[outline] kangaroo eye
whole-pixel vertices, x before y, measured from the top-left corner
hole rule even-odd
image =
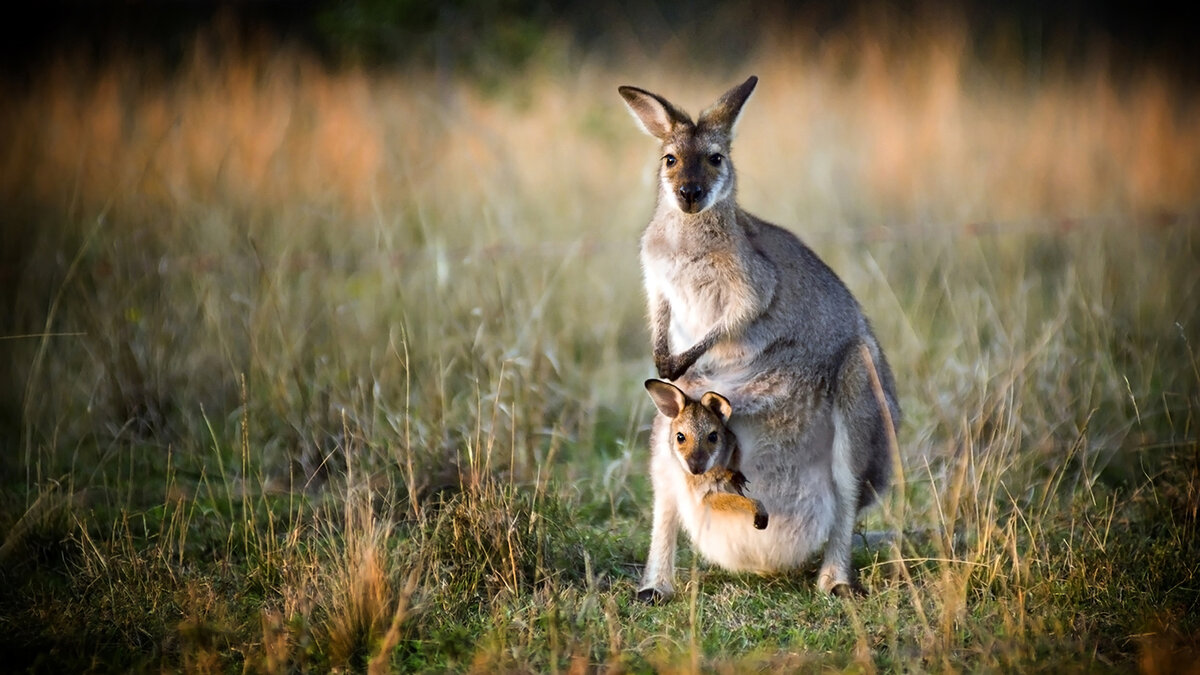
[[[714,166],[720,165],[724,159],[722,155],[718,153],[714,153],[708,157],[708,162]]]
[[[715,431],[709,433],[708,438],[709,443],[716,443],[718,440],[718,433]]]
[[[677,159],[674,155],[668,154],[663,157],[666,167],[673,167],[677,163]]]
[[[676,434],[676,439],[677,443],[682,444],[686,442],[686,435],[680,432]]]

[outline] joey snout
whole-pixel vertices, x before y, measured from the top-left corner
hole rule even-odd
[[[708,457],[699,455],[693,455],[693,456],[686,458],[686,465],[689,471],[694,475],[701,475],[708,471],[710,463],[709,464]]]

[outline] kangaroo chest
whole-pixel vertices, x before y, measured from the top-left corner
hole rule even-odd
[[[669,304],[671,313],[671,337],[676,349],[687,348],[718,324],[730,324],[733,316],[756,304],[756,290],[750,282],[749,274],[737,252],[730,247],[699,249],[684,247],[664,255],[649,254],[645,261],[646,282],[649,290],[659,292]]]
[[[721,270],[716,269],[703,257],[689,264],[672,266],[670,281],[665,288],[665,293],[672,310],[672,337],[677,349],[686,348],[703,337],[712,327],[724,321],[727,310],[733,304],[731,289],[717,280]]]

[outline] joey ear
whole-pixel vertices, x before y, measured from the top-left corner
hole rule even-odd
[[[732,137],[742,109],[757,84],[758,78],[751,75],[745,82],[728,90],[719,100],[700,114],[699,120],[700,124],[718,128],[723,130]]]
[[[691,124],[691,119],[687,114],[660,96],[633,86],[620,86],[618,90],[640,127],[648,134],[660,140],[665,140],[677,124]]]
[[[673,419],[678,416],[687,401],[683,392],[671,383],[655,379],[650,379],[645,381],[644,385],[658,410],[667,417]]]
[[[714,392],[706,392],[701,399],[701,405],[709,409],[720,417],[723,422],[728,422],[732,414],[732,407],[730,402],[724,397]]]

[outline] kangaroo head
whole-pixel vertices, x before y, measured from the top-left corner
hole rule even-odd
[[[659,175],[662,196],[684,213],[694,214],[699,213],[728,198],[735,192],[735,172],[729,156],[734,130],[742,108],[757,84],[757,77],[752,76],[743,83],[729,90],[713,105],[701,112],[697,121],[693,122],[688,114],[659,95],[631,86],[619,86],[619,91],[643,131],[660,140],[662,153]]]
[[[693,475],[700,475],[718,466],[726,466],[735,441],[727,423],[732,413],[731,403],[722,396],[713,392],[705,393],[698,402],[686,396],[680,389],[665,381],[652,379],[645,382],[645,386],[656,406],[663,415],[671,419],[671,441],[677,457],[685,469]]]

